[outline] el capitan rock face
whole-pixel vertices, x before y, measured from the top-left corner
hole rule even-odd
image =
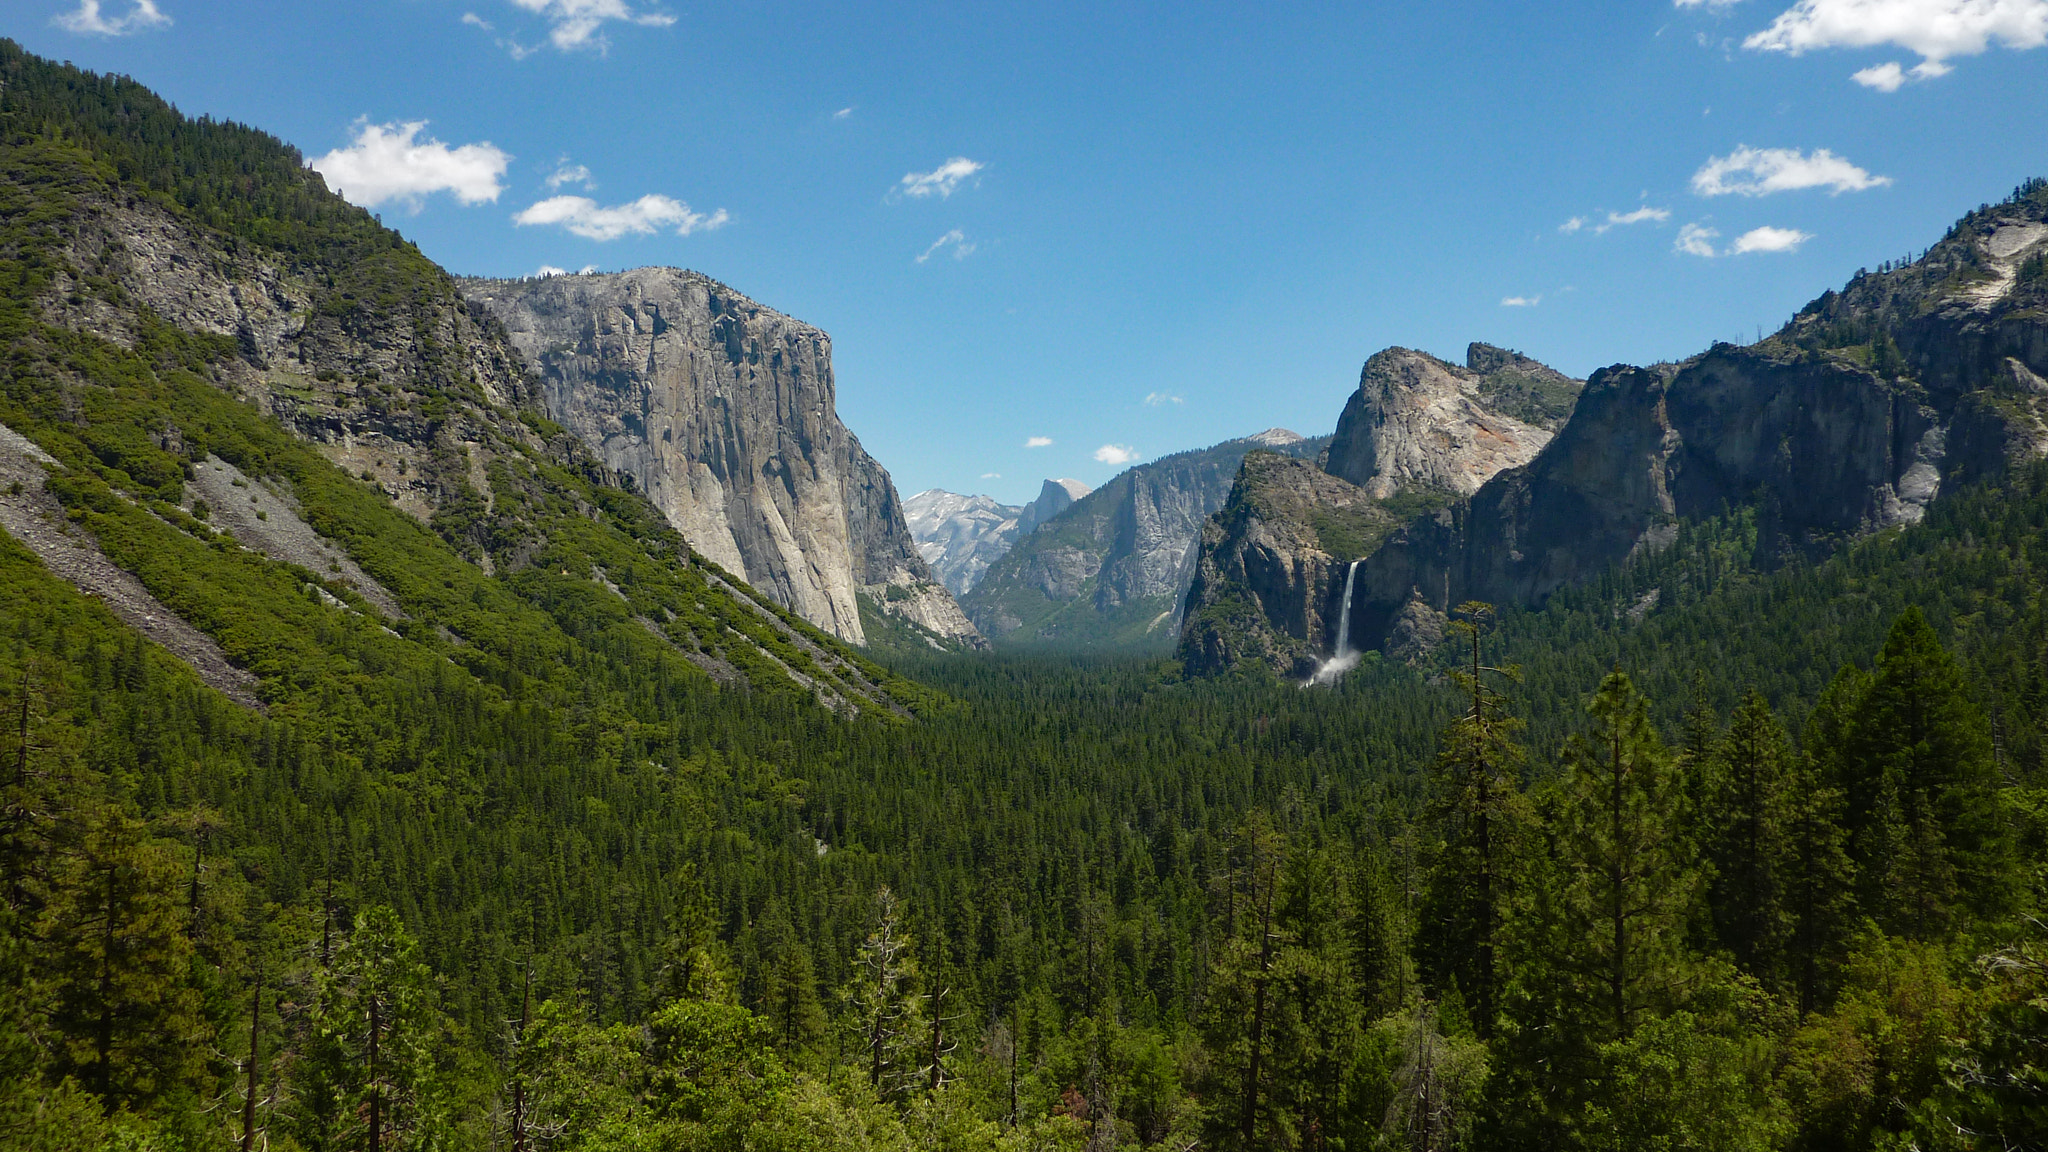
[[[874,609],[900,616],[943,640],[979,646],[979,635],[919,554],[889,476],[836,416],[830,339],[824,332],[775,312],[700,274],[669,268],[643,268],[622,273],[461,282],[467,299],[502,323],[513,344],[538,374],[547,413],[595,450],[607,465],[632,478],[697,551],[816,625],[855,643],[865,642],[859,599],[865,593]]]

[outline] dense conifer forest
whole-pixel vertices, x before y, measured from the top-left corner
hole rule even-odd
[[[445,281],[411,246],[319,188],[289,150],[251,129],[184,119],[133,84],[52,67],[9,49],[1,61],[0,418],[69,466],[52,484],[71,517],[261,678],[263,711],[232,702],[6,537],[0,555],[0,1147],[185,1150],[638,1149],[2010,1149],[2048,1144],[2048,745],[2048,466],[1945,494],[1922,523],[1865,539],[1824,560],[1759,567],[1751,512],[1683,525],[1676,542],[1530,611],[1465,606],[1450,643],[1419,668],[1371,657],[1336,688],[1308,690],[1259,675],[1193,680],[1164,660],[894,652],[874,674],[906,708],[847,716],[794,689],[720,687],[650,640],[606,594],[549,573],[601,560],[642,597],[695,577],[649,559],[664,530],[645,501],[557,468],[589,507],[551,519],[546,563],[489,577],[463,556],[464,524],[417,525],[204,377],[233,344],[157,325],[130,348],[49,324],[40,312],[72,196],[143,196],[220,235],[353,270],[328,299],[341,312]],[[404,600],[412,618],[388,630],[304,573],[234,548],[177,509],[185,468],[207,451],[291,483],[305,507]]]

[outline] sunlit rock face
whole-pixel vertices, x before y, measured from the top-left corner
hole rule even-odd
[[[830,338],[818,329],[775,312],[702,275],[672,268],[645,268],[621,273],[463,282],[465,297],[504,326],[512,343],[539,375],[547,412],[640,486],[700,553],[813,623],[849,641],[865,642],[858,597],[949,641],[979,645],[979,636],[918,552],[891,479],[836,416]]]

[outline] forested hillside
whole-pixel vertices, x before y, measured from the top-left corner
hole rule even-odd
[[[2047,872],[2048,468],[1945,492],[1920,523],[1865,539],[1824,560],[1761,570],[1750,513],[1682,524],[1675,540],[1533,610],[1467,609],[1432,664],[1369,659],[1336,688],[1309,690],[1256,673],[1192,680],[1171,662],[906,654],[885,671],[734,586],[515,396],[479,402],[458,367],[435,394],[414,373],[392,399],[494,429],[492,501],[465,498],[452,460],[442,503],[423,519],[228,387],[248,364],[236,340],[175,328],[68,253],[83,203],[141,199],[208,235],[331,270],[396,267],[384,289],[331,309],[397,309],[396,283],[444,293],[442,274],[252,130],[181,119],[137,86],[57,68],[8,49],[0,59],[0,328],[8,350],[0,422],[36,444],[61,539],[96,548],[207,638],[251,687],[239,703],[9,532],[0,564],[0,1146],[46,1149],[714,1149],[2021,1148],[2048,1140]],[[244,545],[191,495],[213,459],[266,486],[392,598]],[[124,340],[79,325],[100,306],[133,322]]]

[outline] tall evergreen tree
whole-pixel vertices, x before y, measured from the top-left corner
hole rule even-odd
[[[1558,896],[1548,940],[1569,1022],[1597,1044],[1629,1037],[1643,1018],[1676,1004],[1688,975],[1683,930],[1699,889],[1697,874],[1683,857],[1674,818],[1679,798],[1670,758],[1649,718],[1648,702],[1618,670],[1607,677],[1588,705],[1592,728],[1570,740],[1557,832]]]
[[[1713,873],[1709,891],[1718,936],[1741,967],[1772,988],[1786,988],[1785,950],[1796,924],[1787,889],[1795,847],[1790,836],[1797,799],[1793,789],[1793,759],[1787,738],[1766,700],[1752,688],[1731,718],[1728,728],[1706,759],[1709,775],[1702,810]]]
[[[1962,673],[1918,608],[1910,608],[1894,623],[1865,690],[1857,701],[1839,749],[1854,854],[1860,869],[1862,907],[1893,933],[1914,936],[1938,935],[1951,928],[1966,909],[1983,915],[2006,907],[2012,893],[2011,851],[1998,805],[1999,778],[1994,764],[1988,723],[1972,700]]]
[[[1514,737],[1520,723],[1508,712],[1505,694],[1495,683],[1512,683],[1519,675],[1513,666],[1494,667],[1482,663],[1482,641],[1493,620],[1492,606],[1472,601],[1461,606],[1451,629],[1468,643],[1469,656],[1453,676],[1469,700],[1463,714],[1444,732],[1435,766],[1429,816],[1437,836],[1430,882],[1422,910],[1419,940],[1431,989],[1439,997],[1455,986],[1467,1005],[1477,1032],[1483,1038],[1492,1035],[1498,1003],[1498,947],[1516,868],[1512,862],[1527,820],[1518,781],[1524,754]]]

